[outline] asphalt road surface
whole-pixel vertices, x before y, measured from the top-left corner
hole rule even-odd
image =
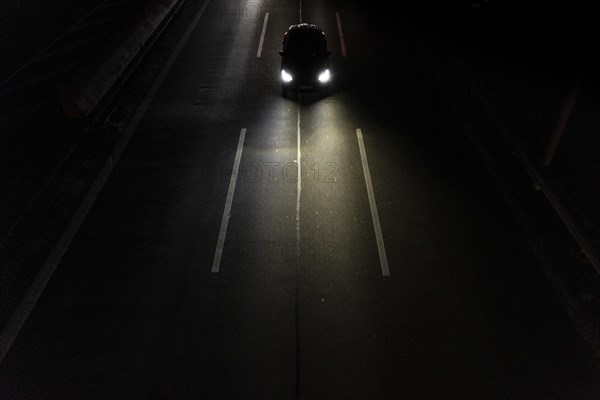
[[[110,177],[0,367],[0,399],[596,399],[600,368],[546,279],[522,232],[449,107],[422,57],[413,32],[402,15],[392,16],[394,10],[334,1],[283,1],[279,3],[209,1],[188,38]],[[301,19],[319,24],[328,36],[333,76],[330,96],[320,99],[309,93],[290,100],[281,96],[278,80],[282,32]]]

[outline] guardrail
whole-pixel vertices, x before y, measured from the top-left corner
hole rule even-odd
[[[68,118],[74,118],[88,116],[124,72],[156,30],[175,7],[181,4],[185,0],[148,0],[141,9],[134,14],[130,22],[120,30],[89,60],[77,72],[70,80],[60,87],[59,91],[64,114]]]

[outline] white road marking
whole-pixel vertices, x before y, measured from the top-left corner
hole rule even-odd
[[[359,127],[356,131],[358,140],[362,163],[366,184],[369,202],[373,223],[380,260],[382,275],[387,278],[390,274],[387,258],[378,212],[373,189],[369,167],[361,129]]]
[[[0,363],[2,362],[27,319],[29,315],[70,245],[70,244],[93,205],[133,134],[136,130],[173,65],[199,21],[210,1],[206,0],[184,33],[140,105],[136,111],[130,123],[107,159],[102,169],[92,184],[90,188],[39,272],[24,297],[0,335]]]
[[[342,27],[341,21],[340,17],[339,12],[336,12],[336,16],[338,31],[340,42],[342,56],[346,58],[347,54],[344,37]]]
[[[302,179],[301,154],[301,140],[300,117],[300,104],[298,104],[297,121],[297,170],[297,188],[296,211],[296,240],[297,254],[298,260],[300,257],[301,246],[300,221],[300,204],[302,187],[301,183]]]
[[[302,258],[301,249],[300,210],[302,170],[301,165],[301,139],[300,114],[301,106],[298,102],[297,111],[297,169],[297,188],[296,211],[296,252],[295,275],[294,313],[295,327],[295,399],[300,399],[301,375],[301,362],[300,357],[301,351],[300,347],[299,324],[299,309],[300,271]]]
[[[259,42],[259,44],[256,57],[260,59],[262,51],[266,30],[267,24],[268,22],[269,14],[267,11],[265,14],[263,25]]]
[[[245,137],[246,132],[246,128],[241,128],[236,154],[229,185],[225,206],[223,214],[217,243],[211,271],[213,273],[218,273],[220,268],[220,264],[224,246],[228,224],[230,216],[232,203],[236,185]]]

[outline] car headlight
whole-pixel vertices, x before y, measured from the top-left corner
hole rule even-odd
[[[293,79],[293,78],[289,73],[282,69],[281,72],[281,78],[283,82],[287,83],[292,81]]]
[[[321,73],[318,77],[318,79],[321,83],[325,83],[329,81],[330,79],[330,73],[329,69],[327,69]]]

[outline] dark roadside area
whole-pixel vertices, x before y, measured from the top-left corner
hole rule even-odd
[[[139,0],[124,1],[90,0],[77,2],[64,0],[42,3],[31,1],[12,2],[2,9],[2,39],[0,47],[0,57],[3,61],[0,70],[0,218],[0,323],[5,326],[16,306],[20,302],[81,199],[98,168],[98,160],[88,156],[96,151],[97,140],[86,130],[93,122],[94,117],[71,120],[64,117],[58,89],[79,68],[110,38],[111,33],[128,20]]]
[[[516,217],[528,233],[530,243],[543,264],[544,272],[560,296],[574,321],[596,354],[600,355],[600,284],[597,259],[600,243],[600,145],[599,80],[595,72],[600,65],[597,49],[599,30],[589,6],[571,2],[558,4],[526,4],[515,2],[457,2],[434,6],[414,6],[411,11],[413,25],[426,57],[445,91],[448,101],[459,117]]]
[[[0,101],[3,105],[0,120],[0,260],[0,326],[5,327],[16,308],[20,304],[38,273],[51,256],[51,252],[80,206],[92,184],[102,169],[122,134],[129,118],[140,103],[180,35],[186,19],[190,19],[198,2],[179,8],[149,40],[115,84],[89,115],[76,118],[66,118],[58,88],[74,74],[89,65],[95,54],[118,43],[120,35],[139,19],[140,5],[147,0],[100,0],[86,3],[87,7],[52,9],[40,8],[39,15],[30,9],[25,20],[14,19],[8,45],[2,45],[2,56],[10,55],[14,46],[32,46],[25,57],[17,58],[23,64],[2,70],[4,83],[0,88]],[[30,29],[46,39],[37,41],[19,40],[16,31]],[[35,25],[45,18],[54,18],[63,22]]]

